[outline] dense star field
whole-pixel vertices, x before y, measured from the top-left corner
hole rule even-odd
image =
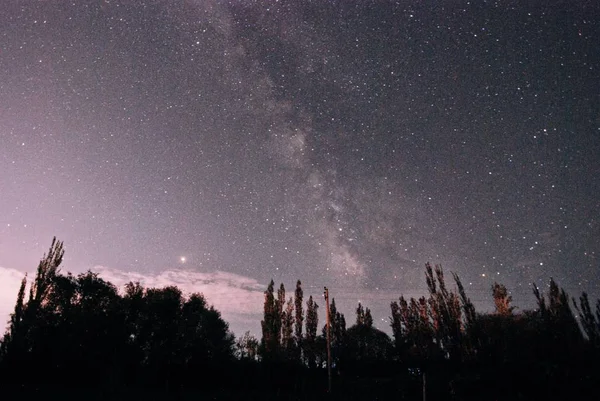
[[[94,270],[117,285],[136,279],[148,285],[176,284],[186,291],[201,290],[239,334],[248,329],[258,334],[264,291],[270,278],[292,290],[297,278],[322,303],[322,288],[327,285],[340,310],[351,315],[358,300],[371,307],[378,327],[389,332],[389,303],[400,295],[413,296],[425,293],[424,265],[428,260],[458,274],[476,305],[484,310],[492,305],[490,286],[497,280],[507,286],[521,310],[534,306],[530,283],[546,284],[551,276],[573,296],[587,290],[595,300],[600,293],[599,275],[600,231],[600,6],[595,1],[439,1],[433,2],[385,1],[9,1],[0,9],[0,315],[2,328],[13,306],[22,274],[33,271],[55,235],[66,244],[64,271]]]

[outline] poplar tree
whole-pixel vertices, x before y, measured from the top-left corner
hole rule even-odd
[[[279,299],[275,299],[274,288],[274,281],[271,280],[265,293],[264,310],[264,316],[261,322],[262,333],[261,346],[261,351],[265,359],[273,358],[279,352],[279,348],[281,335],[281,311]]]
[[[492,286],[492,290],[494,301],[496,314],[503,316],[508,316],[513,314],[514,307],[510,305],[512,301],[512,296],[508,295],[508,292],[506,288],[503,284],[498,284],[496,281]]]
[[[286,351],[287,357],[290,358],[294,347],[294,336],[293,338],[294,330],[294,303],[292,297],[290,297],[282,314],[282,337],[281,335],[282,346]]]
[[[299,279],[296,284],[295,296],[294,300],[295,304],[295,336],[296,342],[299,348],[301,348],[303,328],[304,315],[303,308],[303,292],[301,282]]]
[[[316,355],[318,319],[318,304],[314,302],[312,296],[310,296],[307,302],[306,316],[305,329],[306,327],[305,341],[302,343],[307,365],[312,368],[316,366]]]

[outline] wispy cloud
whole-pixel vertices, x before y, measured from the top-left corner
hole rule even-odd
[[[92,271],[99,273],[100,277],[114,284],[122,291],[125,284],[131,281],[141,283],[145,288],[152,287],[161,288],[167,286],[177,286],[184,294],[201,293],[205,296],[208,302],[221,312],[224,319],[229,323],[232,330],[238,334],[243,329],[251,328],[256,332],[255,322],[259,322],[264,299],[263,292],[266,286],[251,278],[236,274],[221,271],[209,272],[198,272],[180,269],[173,269],[155,273],[146,273],[120,270],[103,266],[95,266]],[[20,283],[25,273],[13,269],[0,267],[0,329],[4,329],[14,307]]]
[[[263,300],[263,292],[266,287],[254,279],[240,275],[221,271],[209,272],[196,272],[191,270],[177,269],[167,270],[153,274],[130,271],[123,271],[103,266],[95,266],[92,270],[100,274],[102,278],[113,283],[120,288],[130,281],[139,282],[145,287],[155,287],[160,288],[171,285],[176,286],[186,294],[197,293],[202,293],[210,304],[214,305],[224,316],[239,315],[252,315],[261,313]]]

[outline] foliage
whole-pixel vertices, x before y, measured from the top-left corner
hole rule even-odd
[[[254,361],[258,360],[259,341],[249,332],[251,331],[246,331],[242,336],[237,339],[235,345],[236,351],[235,353],[237,358],[242,359],[246,359]]]
[[[233,338],[219,312],[208,305],[202,294],[192,294],[187,300],[176,287],[144,289],[139,283],[126,284],[124,295],[120,296],[116,287],[90,271],[74,276],[69,273],[63,276],[58,269],[64,253],[62,242],[53,240],[50,250],[40,262],[25,303],[24,297],[27,280],[22,281],[9,328],[3,339],[0,365],[5,383],[25,385],[35,378],[37,387],[60,382],[67,377],[72,378],[78,386],[95,387],[99,385],[113,387],[142,381],[148,385],[167,388],[175,382],[181,383],[190,380],[190,375],[208,367],[228,363],[233,356]],[[45,372],[33,378],[21,373],[34,366],[34,372]]]
[[[573,301],[575,307],[580,316],[580,320],[585,333],[590,343],[596,347],[600,347],[600,300],[598,300],[596,304],[595,315],[592,311],[587,293],[583,292],[580,298],[579,306],[574,298]]]
[[[262,331],[262,337],[261,341],[260,352],[264,359],[274,358],[278,353],[279,355],[281,334],[281,309],[280,304],[281,300],[276,300],[274,293],[274,282],[272,279],[265,293],[264,310],[264,317],[261,323]]]
[[[492,286],[492,290],[495,307],[496,314],[503,316],[508,316],[512,314],[515,308],[514,306],[511,306],[512,296],[508,295],[508,292],[505,286],[501,284],[495,282]]]
[[[295,327],[294,333],[296,345],[298,350],[302,350],[303,330],[304,315],[303,306],[303,292],[302,285],[299,279],[296,284],[296,288],[294,297],[295,315],[294,323]],[[298,358],[300,355],[298,353]]]
[[[319,320],[317,304],[310,295],[304,306],[302,286],[298,280],[293,297],[286,298],[283,283],[276,292],[273,280],[266,289],[260,342],[248,331],[235,341],[220,313],[207,303],[202,294],[183,295],[177,287],[145,288],[139,283],[127,283],[122,293],[96,273],[62,274],[59,269],[64,253],[62,243],[54,239],[31,280],[25,277],[18,288],[16,304],[0,346],[0,380],[5,395],[14,389],[22,396],[62,397],[66,394],[98,394],[98,398],[206,399],[418,399],[422,394],[422,376],[426,374],[428,399],[576,399],[599,391],[600,376],[598,365],[600,354],[600,300],[593,309],[586,292],[576,301],[551,279],[546,293],[533,286],[538,309],[515,314],[509,290],[495,282],[491,289],[496,311],[489,314],[477,313],[458,276],[453,275],[457,290],[447,288],[441,266],[424,266],[428,296],[392,301],[390,322],[394,340],[375,327],[370,309],[359,303],[356,312],[356,324],[349,328],[333,297],[330,307],[332,357],[334,362],[333,394],[326,394],[326,340],[324,334],[318,335]]]
[[[317,355],[318,351],[317,340],[317,331],[319,319],[318,316],[318,304],[314,302],[312,296],[310,296],[306,305],[306,321],[305,325],[306,331],[303,348],[307,366],[310,368],[316,367],[317,363]]]

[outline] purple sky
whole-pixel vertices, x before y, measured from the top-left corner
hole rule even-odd
[[[359,300],[371,308],[381,329],[388,329],[389,303],[400,295],[421,295],[425,288],[423,265],[429,260],[459,274],[480,310],[491,307],[491,283],[505,283],[522,309],[534,305],[529,283],[545,284],[552,276],[574,296],[585,290],[599,297],[600,169],[600,7],[596,2],[520,1],[475,2],[343,1],[58,1],[5,1],[0,16],[0,319],[12,309],[21,274],[33,271],[55,235],[66,244],[64,271],[98,270],[117,285],[135,277],[148,285],[178,284],[186,291],[201,291],[220,309],[238,335],[248,328],[258,334],[263,291],[271,277],[292,289],[297,278],[305,283],[305,292],[321,298],[323,286],[328,286],[350,323]]]

